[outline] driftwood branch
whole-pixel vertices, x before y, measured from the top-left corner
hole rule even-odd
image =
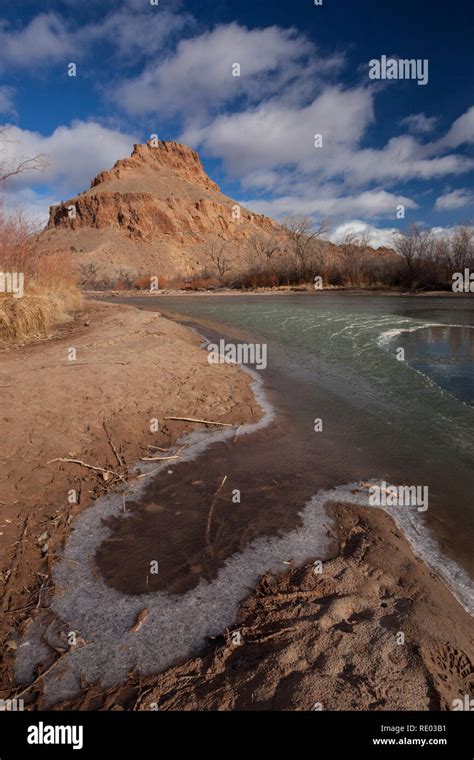
[[[47,462],[48,465],[55,462],[59,462],[72,463],[77,464],[91,470],[100,472],[103,474],[112,475],[118,478],[122,478],[123,477],[114,471],[109,469],[105,469],[100,467],[91,465],[86,463],[81,460],[77,459],[64,458],[60,457],[61,458],[56,458]]]
[[[211,421],[197,418],[184,417],[178,416],[168,416],[163,418],[166,420],[170,420],[190,422],[198,423],[202,424],[220,426],[233,427],[233,423],[224,423],[215,421]]]
[[[162,461],[175,460],[180,458],[180,456],[178,455],[171,455],[173,456],[157,457],[143,457],[139,460],[142,461],[146,461],[150,462],[157,461]]]

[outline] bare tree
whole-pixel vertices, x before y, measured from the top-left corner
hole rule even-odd
[[[5,183],[10,178],[31,171],[44,171],[48,165],[45,156],[41,154],[28,158],[25,157],[21,158],[15,157],[7,158],[6,154],[7,144],[15,141],[8,139],[9,127],[0,127],[0,185]]]
[[[263,271],[269,273],[274,270],[274,260],[276,256],[282,252],[282,238],[275,233],[270,234],[265,234],[261,232],[257,232],[248,239],[247,250],[247,265],[250,271]]]
[[[466,267],[472,266],[474,259],[474,228],[462,225],[456,228],[449,242],[449,257],[448,264],[452,272],[457,271],[461,271]]]
[[[330,227],[328,220],[321,220],[315,228],[313,218],[306,216],[288,218],[283,221],[283,227],[292,245],[297,260],[300,273],[303,277],[307,274],[310,262],[317,252],[317,240],[322,237],[329,231]]]
[[[225,276],[232,268],[232,262],[226,256],[226,243],[215,243],[213,241],[205,251],[205,253],[212,263],[218,274],[221,280],[224,280]]]
[[[274,255],[281,251],[282,245],[281,239],[274,232],[270,235],[266,235],[262,233],[257,233],[250,238],[249,243],[250,247],[254,250],[258,257],[266,261],[269,266]]]
[[[405,232],[401,231],[395,234],[394,239],[394,249],[403,259],[411,277],[414,277],[421,263],[432,255],[433,247],[433,238],[430,230],[427,230],[417,224],[411,224]]]

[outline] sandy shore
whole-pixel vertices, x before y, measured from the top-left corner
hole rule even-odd
[[[157,291],[142,290],[98,291],[88,291],[88,295],[93,298],[130,297],[148,297],[152,299],[162,296],[236,296],[267,296],[312,294],[316,297],[324,297],[330,294],[343,294],[364,296],[418,297],[426,298],[435,297],[459,298],[472,295],[468,293],[457,294],[451,291],[440,290],[434,291],[415,291],[372,289],[329,287],[317,291],[309,284],[300,286],[263,287],[245,290],[225,287],[209,290],[183,290],[168,288]]]
[[[87,686],[75,699],[57,708],[200,710],[224,709],[327,710],[452,709],[452,701],[472,692],[474,650],[471,619],[441,581],[414,555],[388,514],[339,504],[331,507],[337,528],[331,558],[325,561],[321,575],[314,572],[313,562],[261,580],[241,606],[234,628],[209,641],[203,653],[158,675],[143,678],[133,674],[118,687]],[[2,642],[9,654],[3,663],[1,697],[14,695],[13,660],[20,636],[53,594],[51,572],[77,515],[127,475],[127,466],[158,451],[149,445],[171,450],[180,433],[193,427],[163,419],[167,416],[189,416],[239,424],[255,419],[260,413],[246,375],[227,365],[209,365],[194,334],[152,312],[139,311],[131,307],[94,303],[49,340],[2,355],[0,382],[4,400],[1,489]],[[41,667],[34,687],[24,697],[41,708]],[[71,463],[49,461],[60,457],[76,459],[111,472],[104,481],[102,472]],[[79,494],[78,504],[67,503],[71,488]],[[160,421],[160,432],[150,433],[150,419]],[[68,362],[68,348],[76,348],[77,362]]]
[[[12,662],[18,635],[36,610],[47,604],[47,594],[51,592],[51,569],[77,515],[120,480],[112,474],[105,481],[101,473],[73,463],[49,462],[57,458],[74,458],[122,476],[141,457],[161,455],[152,445],[168,449],[184,431],[195,429],[196,425],[164,420],[164,416],[185,416],[241,424],[260,414],[247,376],[229,365],[209,366],[197,335],[153,313],[129,307],[93,303],[49,339],[2,354],[0,376],[2,391],[2,420],[0,488],[0,538],[2,614],[0,628],[2,651],[11,652],[2,662],[0,697],[14,689]],[[150,432],[150,420],[158,418],[159,432]],[[76,348],[76,361],[68,361],[68,349]],[[78,503],[69,503],[69,493],[74,488]]]

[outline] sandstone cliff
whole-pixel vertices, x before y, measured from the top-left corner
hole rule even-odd
[[[89,189],[59,205],[51,207],[48,225],[42,235],[42,242],[50,248],[64,248],[71,251],[79,264],[92,262],[111,275],[124,268],[140,274],[154,274],[168,277],[198,273],[210,263],[206,250],[226,244],[226,254],[238,268],[245,255],[246,242],[255,235],[271,236],[278,233],[279,226],[269,218],[252,213],[227,197],[205,172],[198,154],[187,146],[172,142],[157,141],[156,145],[148,144],[135,145],[131,157],[117,161],[113,168],[102,172],[93,180]]]

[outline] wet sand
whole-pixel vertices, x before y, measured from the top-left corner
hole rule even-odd
[[[242,603],[233,625],[205,644],[201,652],[154,676],[132,673],[123,684],[105,689],[98,684],[59,705],[55,709],[94,710],[192,711],[197,710],[337,710],[453,710],[457,700],[474,693],[472,618],[465,613],[439,578],[415,557],[388,514],[371,509],[335,503],[327,505],[336,527],[330,554],[318,575],[311,561],[278,573],[266,573]]]

